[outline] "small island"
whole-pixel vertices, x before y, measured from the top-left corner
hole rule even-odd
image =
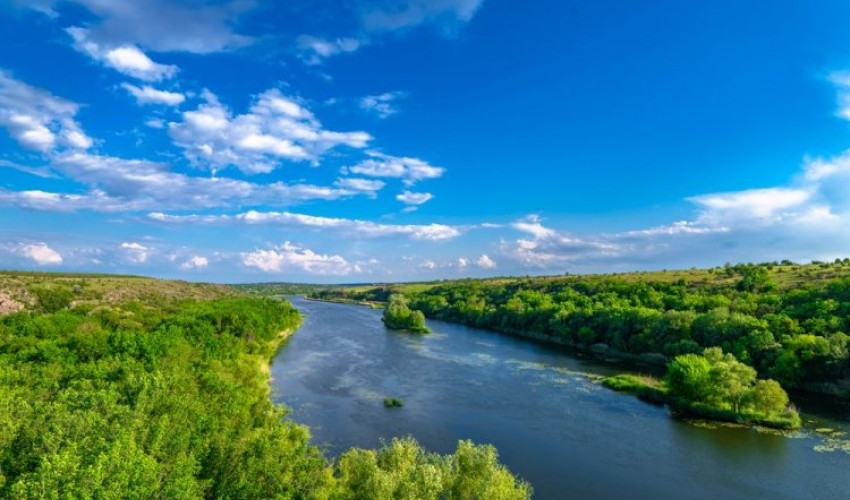
[[[415,333],[429,333],[432,331],[425,326],[425,318],[423,312],[416,310],[410,310],[407,299],[402,294],[392,294],[389,298],[387,306],[382,317],[382,321],[387,328]]]
[[[778,382],[771,380],[758,380],[754,369],[739,361],[730,353],[724,353],[720,347],[706,348],[702,355],[688,354],[678,356],[670,363],[663,381],[652,377],[623,374],[603,379],[602,384],[614,390],[631,393],[643,400],[658,404],[668,403],[673,410],[692,416],[714,420],[784,429],[795,429],[801,426],[800,417],[790,405],[788,395]]]
[[[383,400],[384,407],[389,408],[399,408],[403,407],[403,405],[402,401],[396,398],[392,397],[388,397]]]

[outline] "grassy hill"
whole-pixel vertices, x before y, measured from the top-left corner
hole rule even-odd
[[[238,290],[258,295],[299,294],[310,294],[325,290],[343,290],[350,294],[364,293],[377,288],[388,288],[396,292],[406,294],[418,294],[438,286],[461,282],[473,282],[486,286],[504,286],[522,283],[545,285],[567,282],[596,281],[603,279],[615,280],[630,284],[645,283],[673,284],[685,281],[689,288],[709,287],[714,288],[734,287],[740,279],[740,268],[751,264],[741,264],[702,269],[642,271],[622,273],[575,275],[499,277],[480,279],[441,280],[421,282],[320,285],[288,283],[257,283],[232,286]],[[768,279],[776,284],[782,290],[826,282],[835,279],[850,277],[850,258],[827,262],[816,262],[800,264],[787,261],[756,264],[766,270]]]
[[[61,305],[88,305],[94,307],[105,306],[129,302],[138,302],[152,306],[159,305],[164,303],[191,300],[209,300],[243,295],[240,291],[234,288],[221,285],[165,280],[136,276],[126,276],[99,274],[53,273],[14,271],[0,271],[0,314],[6,314],[20,310],[44,310],[47,303],[49,309],[54,309]]]

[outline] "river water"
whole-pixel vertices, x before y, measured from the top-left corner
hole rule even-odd
[[[429,450],[451,453],[460,438],[497,446],[503,463],[534,486],[536,500],[571,499],[850,499],[850,448],[848,442],[816,428],[850,432],[850,408],[830,406],[830,411],[804,412],[805,428],[791,437],[748,429],[707,427],[673,419],[666,408],[649,405],[633,397],[612,392],[586,376],[619,373],[614,367],[577,357],[565,351],[518,338],[439,321],[427,321],[434,334],[419,336],[386,330],[380,320],[381,311],[358,306],[316,302],[293,296],[290,300],[304,314],[304,325],[286,342],[272,363],[273,399],[293,409],[291,419],[310,426],[314,441],[332,457],[351,447],[373,448],[395,436],[412,435]],[[383,397],[402,399],[404,408],[384,409]]]

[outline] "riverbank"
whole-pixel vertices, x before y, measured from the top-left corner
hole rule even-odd
[[[303,321],[303,317],[299,314],[296,326],[286,329],[278,333],[273,340],[269,343],[269,347],[271,354],[267,356],[266,353],[260,354],[259,364],[261,372],[266,380],[266,385],[270,392],[273,380],[271,373],[271,364],[280,349],[301,326]]]
[[[670,395],[663,381],[653,377],[629,374],[621,374],[602,379],[601,384],[610,389],[624,393],[631,394],[644,401],[654,404],[665,404],[669,406],[674,416],[680,415],[702,419],[752,426],[759,426],[784,430],[798,430],[803,422],[795,410],[790,410],[780,415],[770,415],[745,412],[738,412],[728,409],[714,407],[707,404],[683,400]]]
[[[364,306],[369,307],[373,309],[380,309],[384,308],[384,303],[378,302],[365,301],[361,301],[350,299],[334,299],[318,298],[313,296],[307,295],[301,295],[307,300],[321,302],[336,303],[343,304]]]

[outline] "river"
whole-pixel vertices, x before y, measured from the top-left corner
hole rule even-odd
[[[748,429],[696,425],[671,418],[667,410],[606,389],[586,376],[618,373],[616,367],[580,358],[560,349],[517,338],[440,321],[427,321],[434,334],[419,336],[386,330],[380,320],[381,311],[359,306],[309,301],[300,297],[289,298],[304,316],[304,324],[283,346],[272,363],[273,399],[293,409],[292,419],[311,427],[314,441],[332,457],[351,447],[373,448],[395,436],[412,435],[431,451],[451,452],[460,438],[497,446],[503,463],[534,486],[536,500],[574,499],[845,499],[850,498],[850,451],[833,450],[837,446],[849,446],[846,440],[826,437],[821,428],[850,432],[850,409],[832,406],[830,414],[803,412],[805,428],[791,437]],[[403,409],[386,409],[382,403],[384,396],[403,400]]]

